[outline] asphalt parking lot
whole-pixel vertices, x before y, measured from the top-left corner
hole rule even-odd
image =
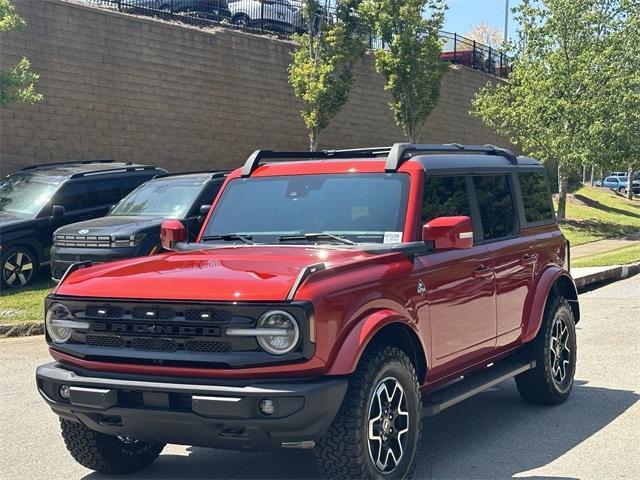
[[[424,479],[493,479],[516,478],[559,479],[635,479],[640,478],[640,341],[640,275],[581,295],[582,320],[578,326],[578,365],[574,392],[567,403],[559,407],[533,407],[522,402],[511,381],[424,421],[424,434],[415,478]],[[15,340],[0,340],[0,364],[3,370],[0,380],[0,403],[4,413],[0,430],[0,479],[98,479],[106,477],[91,472],[76,464],[67,453],[58,432],[57,420],[37,394],[34,383],[34,370],[37,365],[49,360],[42,336]],[[274,453],[239,453],[170,445],[149,469],[128,478],[180,479],[219,478],[314,478],[318,475],[310,452],[283,451]]]

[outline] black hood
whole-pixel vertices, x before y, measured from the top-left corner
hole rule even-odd
[[[156,227],[159,228],[165,219],[164,217],[136,216],[108,216],[63,226],[57,230],[55,234],[72,235],[114,235],[123,236],[135,234],[148,229]]]
[[[21,227],[29,222],[33,222],[35,219],[17,217],[6,212],[0,212],[0,230],[8,230],[17,227]]]

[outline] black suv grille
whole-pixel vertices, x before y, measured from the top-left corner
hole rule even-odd
[[[132,311],[132,317],[135,319],[160,320],[172,320],[177,316],[174,310],[170,308],[155,308],[139,307],[135,307]]]
[[[91,305],[86,308],[85,313],[86,317],[94,317],[115,319],[120,318],[124,316],[124,310],[118,306],[106,305]]]
[[[84,313],[87,318],[119,320],[127,320],[131,319],[142,320],[183,320],[190,322],[225,324],[230,322],[232,317],[231,312],[219,309],[185,309],[181,311],[170,307],[140,306],[135,306],[129,311],[119,306],[107,304],[102,305],[89,305],[85,308]]]
[[[102,236],[70,235],[56,235],[54,241],[55,246],[61,247],[109,248],[111,245],[111,236]]]
[[[53,348],[67,354],[88,360],[163,365],[194,365],[215,368],[237,368],[289,362],[312,358],[314,347],[309,341],[308,318],[310,307],[306,302],[278,303],[202,301],[170,301],[147,299],[136,299],[76,298],[51,296],[47,298],[47,306],[54,302],[64,303],[77,321],[89,324],[88,330],[75,329],[70,341],[64,344],[52,344]],[[280,357],[275,357],[262,349],[255,337],[227,335],[228,327],[252,329],[265,312],[273,309],[285,309],[299,320],[301,342],[296,350]]]
[[[117,336],[97,335],[86,335],[86,341],[87,345],[98,347],[117,348],[126,348],[126,341],[122,338]]]
[[[86,335],[86,341],[87,345],[96,347],[124,349],[129,348],[139,351],[169,352],[182,351],[208,353],[220,353],[222,354],[231,353],[232,349],[230,343],[225,341],[201,340],[186,340],[163,338],[136,337],[129,339],[120,336],[102,335]]]

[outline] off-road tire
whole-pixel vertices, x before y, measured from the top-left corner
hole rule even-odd
[[[122,474],[136,472],[148,466],[159,456],[165,445],[163,444],[143,442],[127,443],[117,437],[102,434],[88,428],[82,423],[61,419],[61,428],[66,447],[76,461],[87,468],[99,472],[109,474]]]
[[[324,476],[330,479],[400,479],[409,478],[415,469],[415,459],[422,426],[421,418],[422,406],[418,382],[414,366],[404,352],[399,349],[391,347],[380,347],[365,353],[356,370],[349,380],[349,386],[340,409],[324,437],[318,443],[314,451],[317,465]],[[370,405],[376,388],[380,382],[391,376],[400,383],[406,397],[409,416],[408,422],[409,427],[404,452],[396,468],[388,474],[384,474],[377,469],[369,453],[368,440],[368,425]]]
[[[515,377],[517,388],[522,398],[533,404],[542,405],[557,405],[566,401],[572,391],[576,362],[576,339],[575,322],[572,309],[568,301],[560,296],[553,296],[547,302],[541,327],[536,337],[523,351],[528,360],[536,360],[536,367]],[[567,344],[571,352],[570,361],[567,367],[567,380],[560,385],[555,379],[552,371],[551,346],[554,322],[560,316],[567,327],[569,336]]]

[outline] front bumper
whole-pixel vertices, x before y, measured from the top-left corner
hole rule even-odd
[[[242,386],[213,385],[200,383],[177,383],[158,381],[154,378],[144,380],[92,377],[78,374],[57,363],[48,363],[37,368],[36,379],[39,392],[55,413],[61,417],[79,421],[95,431],[110,435],[126,436],[146,441],[218,448],[249,450],[269,450],[284,447],[303,448],[312,446],[326,431],[340,407],[349,382],[343,378],[299,382],[291,381],[248,383]],[[259,411],[260,401],[273,400],[275,411],[269,416]],[[70,386],[70,399],[62,399],[59,392],[62,385]]]

